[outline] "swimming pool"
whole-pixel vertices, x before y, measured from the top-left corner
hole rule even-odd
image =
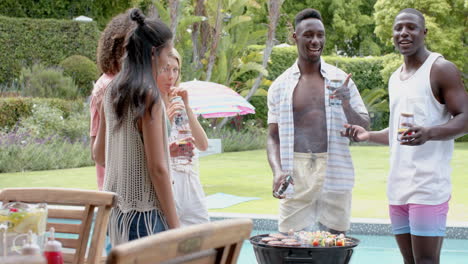
[[[355,235],[351,233],[349,235],[361,240],[360,244],[355,249],[350,264],[359,264],[376,263],[377,259],[379,264],[398,264],[403,263],[398,247],[393,236],[367,235]],[[468,240],[456,239],[444,239],[444,242],[441,255],[441,263],[458,264],[468,264]],[[241,250],[238,262],[240,264],[257,264],[253,248],[249,241],[245,241]],[[276,231],[254,230],[251,234],[253,235],[278,232]]]
[[[390,228],[388,223],[381,223],[372,219],[373,223],[352,222],[350,231],[347,235],[357,238],[362,242],[355,248],[350,264],[363,264],[376,263],[377,259],[379,264],[399,264],[404,263],[394,238],[390,233]],[[441,255],[441,264],[468,264],[468,227],[466,224],[462,227],[447,227],[447,236],[444,240]],[[221,213],[210,213],[211,221],[221,220],[228,218],[252,218],[254,223],[254,229],[250,236],[269,233],[276,233],[277,221],[275,217],[267,218],[262,218],[262,215],[252,215]],[[252,246],[248,240],[244,241],[237,264],[257,264],[255,254]],[[49,219],[50,222],[65,222],[69,223],[74,220],[56,219]],[[57,237],[71,238],[77,235],[65,234],[57,234]]]
[[[355,248],[350,264],[361,264],[376,263],[377,259],[379,264],[401,264],[403,261],[394,237],[391,233],[390,223],[388,219],[352,219],[350,231],[347,235],[354,237],[360,240],[360,244]],[[468,264],[468,223],[458,223],[457,226],[447,226],[447,235],[443,242],[440,264]],[[253,219],[254,227],[251,236],[270,233],[277,233],[277,216],[252,215],[240,214],[218,213],[210,213],[211,221],[229,218],[238,218],[245,217]],[[243,244],[238,261],[239,264],[257,264],[255,254],[252,246],[248,240]]]

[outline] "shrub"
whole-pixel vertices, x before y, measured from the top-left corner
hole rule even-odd
[[[327,56],[323,58],[326,62],[332,65],[337,65],[341,69],[347,73],[352,73],[352,78],[360,92],[366,89],[372,89],[387,88],[381,74],[381,71],[383,67],[383,62],[382,57],[369,57],[365,58],[359,57],[351,58],[347,57],[331,56]]]
[[[261,149],[265,149],[266,145],[266,129],[257,126],[254,122],[250,121],[250,123],[246,124],[245,129],[238,131],[228,128],[224,128],[220,129],[212,128],[205,129],[206,133],[209,138],[221,138],[222,142],[223,152],[231,152],[251,150]]]
[[[33,105],[30,116],[26,118],[21,120],[18,124],[19,129],[18,130],[24,133],[28,133],[37,138],[45,138],[49,135],[55,134],[53,132],[58,130],[62,125],[60,124],[64,122],[62,113],[59,109],[50,107],[43,105]]]
[[[259,126],[266,127],[267,125],[268,111],[267,100],[267,96],[254,96],[250,98],[250,102],[255,108],[255,114],[251,114],[245,115],[244,114],[243,119],[246,123],[247,122],[251,120],[255,120],[258,124]]]
[[[461,137],[456,139],[455,141],[458,142],[468,142],[468,134],[465,135]]]
[[[94,61],[99,35],[99,31],[95,22],[82,22],[67,20],[14,18],[0,16],[0,46],[2,50],[0,54],[0,83],[9,82],[19,77],[22,67],[32,66],[35,63],[39,62],[47,66],[57,65],[66,58],[74,54],[80,54],[89,58]]]
[[[267,68],[268,72],[268,80],[274,80],[293,64],[297,58],[297,50],[295,46],[289,47],[279,47],[273,48]],[[253,52],[259,52],[264,50],[264,46],[257,45],[253,45],[248,48]]]
[[[76,98],[78,90],[71,77],[63,75],[63,70],[59,68],[47,68],[40,64],[35,64],[30,68],[22,68],[19,81],[22,87],[22,92],[24,96],[51,98],[58,98],[69,99]]]
[[[47,105],[33,105],[32,114],[28,117],[20,121],[18,130],[32,135],[36,138],[46,138],[53,134],[61,137],[70,139],[73,142],[87,137],[89,129],[89,112],[86,108],[81,111],[71,113],[68,118],[64,118],[64,114],[60,109],[51,107]]]
[[[45,170],[82,167],[92,165],[93,163],[90,157],[89,141],[80,141],[72,142],[68,139],[57,136],[53,136],[43,139],[37,138],[27,133],[23,133],[16,131],[12,131],[8,133],[0,134],[0,168],[0,173],[9,172]]]
[[[0,84],[0,97],[15,97],[20,96],[20,93],[22,89],[20,84],[19,84],[18,80],[13,80],[12,82]]]
[[[28,170],[44,170],[68,168],[72,168],[92,165],[93,163],[90,158],[89,137],[89,112],[82,106],[80,111],[69,111],[68,116],[64,118],[64,112],[61,108],[53,105],[62,102],[49,100],[49,102],[41,102],[31,105],[29,116],[20,120],[13,129],[0,131],[0,172],[12,172]],[[19,105],[28,106],[28,104],[16,104]]]
[[[98,77],[99,72],[96,64],[88,58],[84,56],[78,55],[74,55],[67,58],[60,63],[60,65],[63,69],[66,75],[72,77],[78,87],[78,95],[82,97],[89,96],[93,87],[93,83]]]
[[[381,76],[386,88],[388,87],[388,82],[391,75],[403,62],[402,56],[398,54],[389,54],[382,57],[382,64],[383,66],[380,72]]]
[[[0,128],[8,130],[10,128],[11,128],[18,122],[20,118],[28,116],[31,114],[32,105],[31,103],[27,103],[21,99],[15,98],[0,98]]]
[[[52,108],[59,109],[63,114],[63,118],[67,118],[73,113],[83,113],[85,106],[82,101],[74,101],[58,99],[40,98],[35,98],[15,97],[13,98],[0,98],[0,129],[6,131],[11,130],[19,121],[19,120],[28,118],[32,113],[33,106],[36,105],[37,106],[44,105],[48,106]]]

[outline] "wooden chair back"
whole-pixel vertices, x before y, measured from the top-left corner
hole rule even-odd
[[[0,200],[4,203],[16,201],[28,203],[47,203],[48,207],[48,213],[47,230],[54,226],[56,233],[66,234],[70,238],[55,238],[62,243],[65,263],[78,264],[86,263],[89,264],[96,264],[102,262],[102,254],[105,244],[105,237],[111,208],[116,204],[117,197],[115,193],[107,192],[75,189],[55,188],[5,188],[0,191]],[[88,248],[88,242],[92,232],[92,236],[89,249]]]
[[[152,263],[174,264],[178,263],[201,264],[231,264],[236,263],[244,240],[249,238],[252,230],[252,220],[248,219],[231,219],[202,224],[171,230],[126,243],[113,248],[107,259],[107,264]]]

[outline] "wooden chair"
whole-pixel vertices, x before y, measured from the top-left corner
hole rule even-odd
[[[249,219],[235,219],[218,221],[171,230],[126,243],[113,248],[107,259],[107,264],[128,264],[143,263],[147,264],[154,263],[174,264],[179,263],[202,264],[231,264],[236,263],[244,240],[250,237],[253,222]]]
[[[0,201],[6,203],[16,201],[28,203],[47,203],[48,207],[48,215],[47,230],[54,226],[56,233],[70,234],[78,238],[56,238],[62,243],[65,263],[78,264],[86,263],[91,264],[101,263],[110,211],[112,207],[116,204],[117,197],[115,193],[88,190],[55,188],[7,188],[0,190]],[[89,249],[87,247],[91,231],[92,231],[92,237]],[[57,219],[65,219],[73,223],[64,223]],[[95,211],[97,211],[93,229],[92,225]]]

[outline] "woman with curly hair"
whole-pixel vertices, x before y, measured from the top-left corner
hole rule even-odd
[[[114,77],[121,70],[121,60],[125,52],[124,45],[125,38],[130,29],[133,24],[129,17],[129,13],[124,13],[116,16],[108,23],[105,29],[102,33],[98,44],[97,53],[97,63],[100,70],[103,73],[95,84],[91,95],[90,106],[90,114],[91,118],[90,127],[91,149],[95,141],[100,123],[99,112],[105,90]],[[97,185],[99,190],[103,189],[104,174],[105,168],[96,163],[96,167]]]

